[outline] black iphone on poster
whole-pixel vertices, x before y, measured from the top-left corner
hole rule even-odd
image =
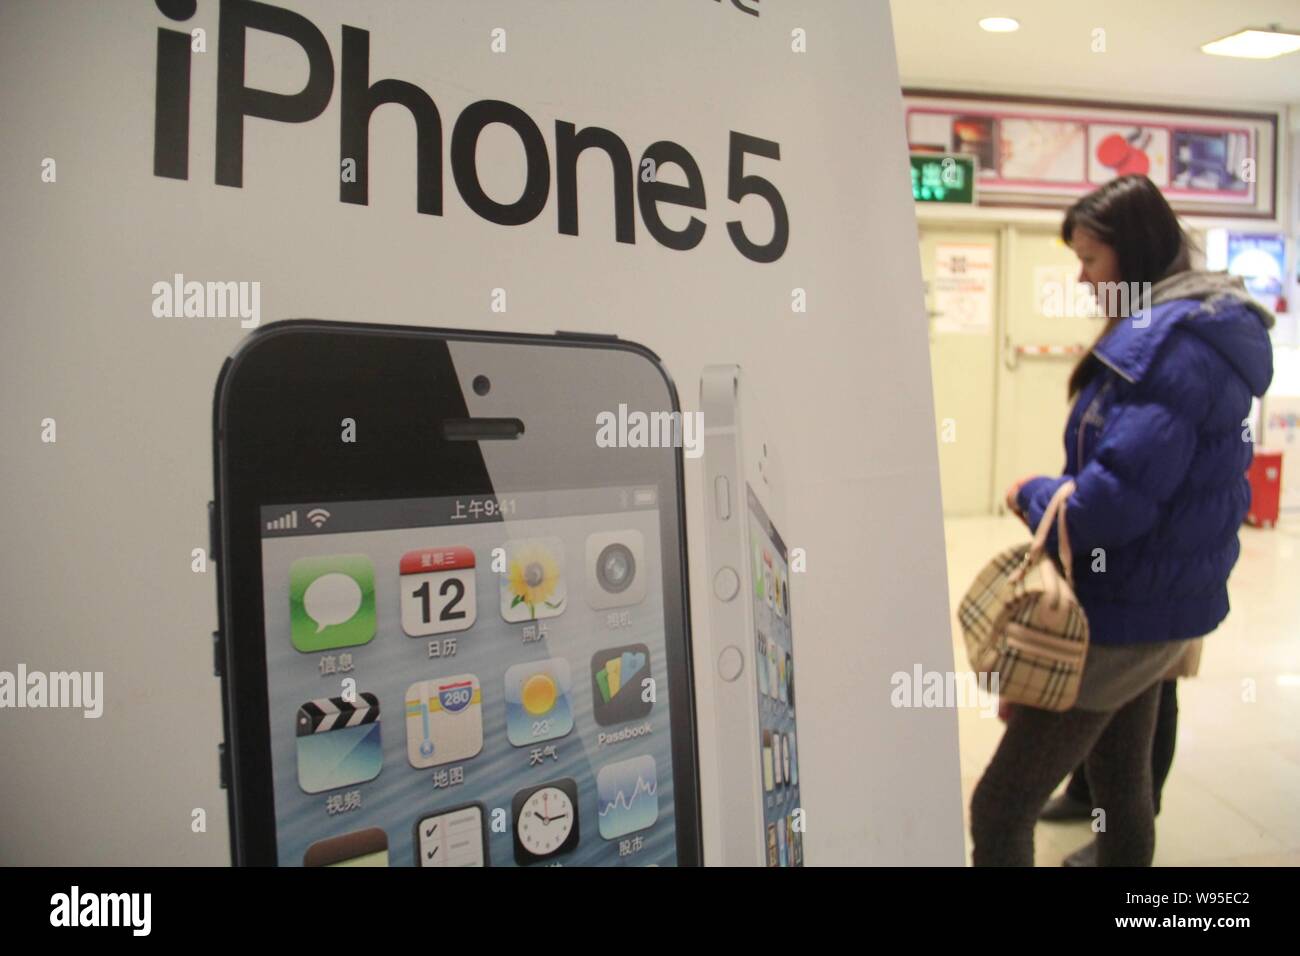
[[[214,540],[220,591],[216,653],[224,707],[223,781],[228,786],[233,859],[238,864],[459,866],[699,864],[701,856],[680,447],[603,447],[596,441],[598,417],[621,408],[679,413],[675,387],[652,352],[612,337],[515,335],[304,321],[269,324],[249,337],[223,366],[216,392]]]

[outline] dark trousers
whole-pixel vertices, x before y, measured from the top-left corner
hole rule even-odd
[[[1174,755],[1178,715],[1177,680],[1162,681],[1156,724],[1151,753],[1154,813],[1160,812],[1163,785],[1168,775]],[[1093,805],[1084,762],[1080,763],[1070,780],[1066,792],[1073,799],[1086,805]]]
[[[1039,810],[1062,779],[1084,761],[1096,808],[1104,810],[1105,818],[1098,818],[1098,862],[1100,866],[1150,866],[1155,842],[1151,753],[1161,689],[1159,681],[1115,712],[1079,711],[1052,712],[1026,706],[1012,706],[1000,744],[972,796],[970,811],[974,865],[1034,865],[1033,836]]]

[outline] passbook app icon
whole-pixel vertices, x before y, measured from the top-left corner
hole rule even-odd
[[[360,693],[353,702],[342,697],[317,699],[306,702],[299,708],[296,721],[298,778],[301,789],[308,793],[317,793],[375,779],[382,767],[382,753],[380,709],[377,697],[371,693]]]
[[[645,717],[652,710],[653,696],[646,693],[650,671],[650,655],[646,644],[635,644],[596,652],[591,659],[591,667],[594,716],[598,724],[605,726]]]
[[[368,643],[376,633],[376,622],[373,563],[365,555],[336,555],[302,558],[294,561],[290,567],[289,586],[291,634],[294,647],[301,652],[309,653]]]

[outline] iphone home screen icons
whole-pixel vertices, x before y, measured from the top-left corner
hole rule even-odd
[[[510,667],[505,674],[505,695],[508,739],[514,747],[524,747],[565,736],[573,730],[574,722],[571,695],[572,683],[569,663],[561,657],[517,664]]]
[[[478,677],[472,673],[416,682],[408,687],[405,694],[405,711],[408,761],[413,768],[421,769],[475,757],[483,747],[482,694]]]
[[[317,841],[308,847],[304,855],[303,863],[304,867],[325,867],[356,866],[387,867],[389,863],[387,834],[381,828],[369,828]]]
[[[567,586],[564,573],[564,551],[562,541],[557,537],[507,541],[505,546],[507,570],[500,579],[500,606],[503,619],[511,624],[556,617],[564,611],[567,598]]]
[[[411,550],[402,556],[399,566],[401,603],[401,619],[403,631],[411,638],[465,630],[473,626],[476,618],[475,558],[472,549],[462,546]]]
[[[368,643],[375,636],[376,624],[374,584],[375,572],[371,560],[362,554],[299,558],[291,564],[289,574],[290,622],[293,646],[300,652],[309,653]]]
[[[415,828],[416,860],[419,867],[484,867],[488,865],[489,858],[483,805],[475,803],[427,815],[416,822]]]
[[[637,604],[644,600],[646,593],[646,578],[644,566],[644,540],[640,531],[630,530],[592,533],[586,540],[586,593],[588,602],[592,608],[600,610]]]
[[[569,777],[524,789],[515,794],[512,803],[514,853],[516,864],[527,865],[542,862],[573,850],[579,843],[578,791],[576,782]]]
[[[545,656],[543,639],[565,636],[563,622],[540,624],[567,611],[571,570],[577,599],[599,614],[644,603],[650,579],[643,532],[629,529],[596,532],[568,545],[569,561],[582,560],[582,569],[566,565],[565,541],[556,535],[503,540],[504,568],[492,557],[503,622],[526,625],[518,636],[542,659],[510,662],[506,643],[462,640],[460,651],[486,652],[498,670],[473,667],[497,688],[484,686],[476,673],[439,674],[456,654],[457,633],[479,629],[476,550],[463,544],[431,545],[389,555],[379,576],[373,558],[362,554],[311,556],[293,561],[289,567],[291,639],[298,652],[321,655],[320,674],[348,673],[356,664],[347,653],[335,660],[332,650],[371,643],[382,619],[386,635],[428,639],[429,675],[408,684],[402,697],[407,763],[415,770],[447,767],[484,754],[486,692],[487,733],[499,747],[501,729],[510,746],[542,752],[546,744],[574,734],[579,701],[572,682],[585,682],[589,663],[593,721],[602,728],[645,718],[653,709],[650,647],[644,643],[584,648],[590,655]],[[517,789],[510,804],[514,862],[521,865],[544,864],[579,847],[579,814],[598,814],[588,827],[610,842],[652,827],[660,816],[656,760],[648,754],[593,766],[595,806],[582,807],[578,780],[562,776]],[[306,794],[321,794],[377,779],[384,765],[379,698],[388,691],[377,686],[371,692],[319,697],[302,704],[296,715],[297,783]],[[490,866],[487,804],[465,803],[425,808],[408,816],[414,860],[419,867]],[[387,865],[388,847],[384,829],[370,828],[321,840],[308,847],[306,865]],[[503,693],[503,710],[490,698]],[[366,651],[363,664],[376,664]]]
[[[649,714],[653,705],[653,697],[650,693],[650,656],[648,647],[642,643],[596,651],[591,660],[593,710],[596,723],[605,726],[642,718]]]
[[[649,828],[658,818],[657,775],[656,763],[652,755],[644,755],[602,766],[597,774],[597,799],[599,832],[604,839],[613,840],[625,835]]]
[[[374,693],[360,693],[353,701],[343,697],[314,699],[301,705],[296,718],[297,761],[299,785],[305,793],[317,793],[375,779],[382,768],[382,744],[379,700]]]

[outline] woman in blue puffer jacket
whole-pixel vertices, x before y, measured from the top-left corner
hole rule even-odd
[[[1011,707],[1003,739],[971,799],[973,857],[975,865],[1033,865],[1033,828],[1038,811],[1062,779],[1084,759],[1093,799],[1106,818],[1096,840],[1099,865],[1150,865],[1154,851],[1151,751],[1160,681],[1194,638],[1211,632],[1229,612],[1227,579],[1240,551],[1237,536],[1251,497],[1245,474],[1254,450],[1248,421],[1252,396],[1262,396],[1272,379],[1271,314],[1248,297],[1239,278],[1189,270],[1189,242],[1165,199],[1146,176],[1124,176],[1083,197],[1066,213],[1061,236],[1081,260],[1081,282],[1092,287],[1108,320],[1097,341],[1073,371],[1068,388],[1073,404],[1065,432],[1066,465],[1062,477],[1032,477],[1009,488],[1008,504],[1035,528],[1055,491],[1068,480],[1076,481],[1066,509],[1077,596],[1089,620],[1090,644],[1078,699],[1071,711],[1051,712],[1025,706]],[[1053,529],[1047,553],[1058,547]]]

